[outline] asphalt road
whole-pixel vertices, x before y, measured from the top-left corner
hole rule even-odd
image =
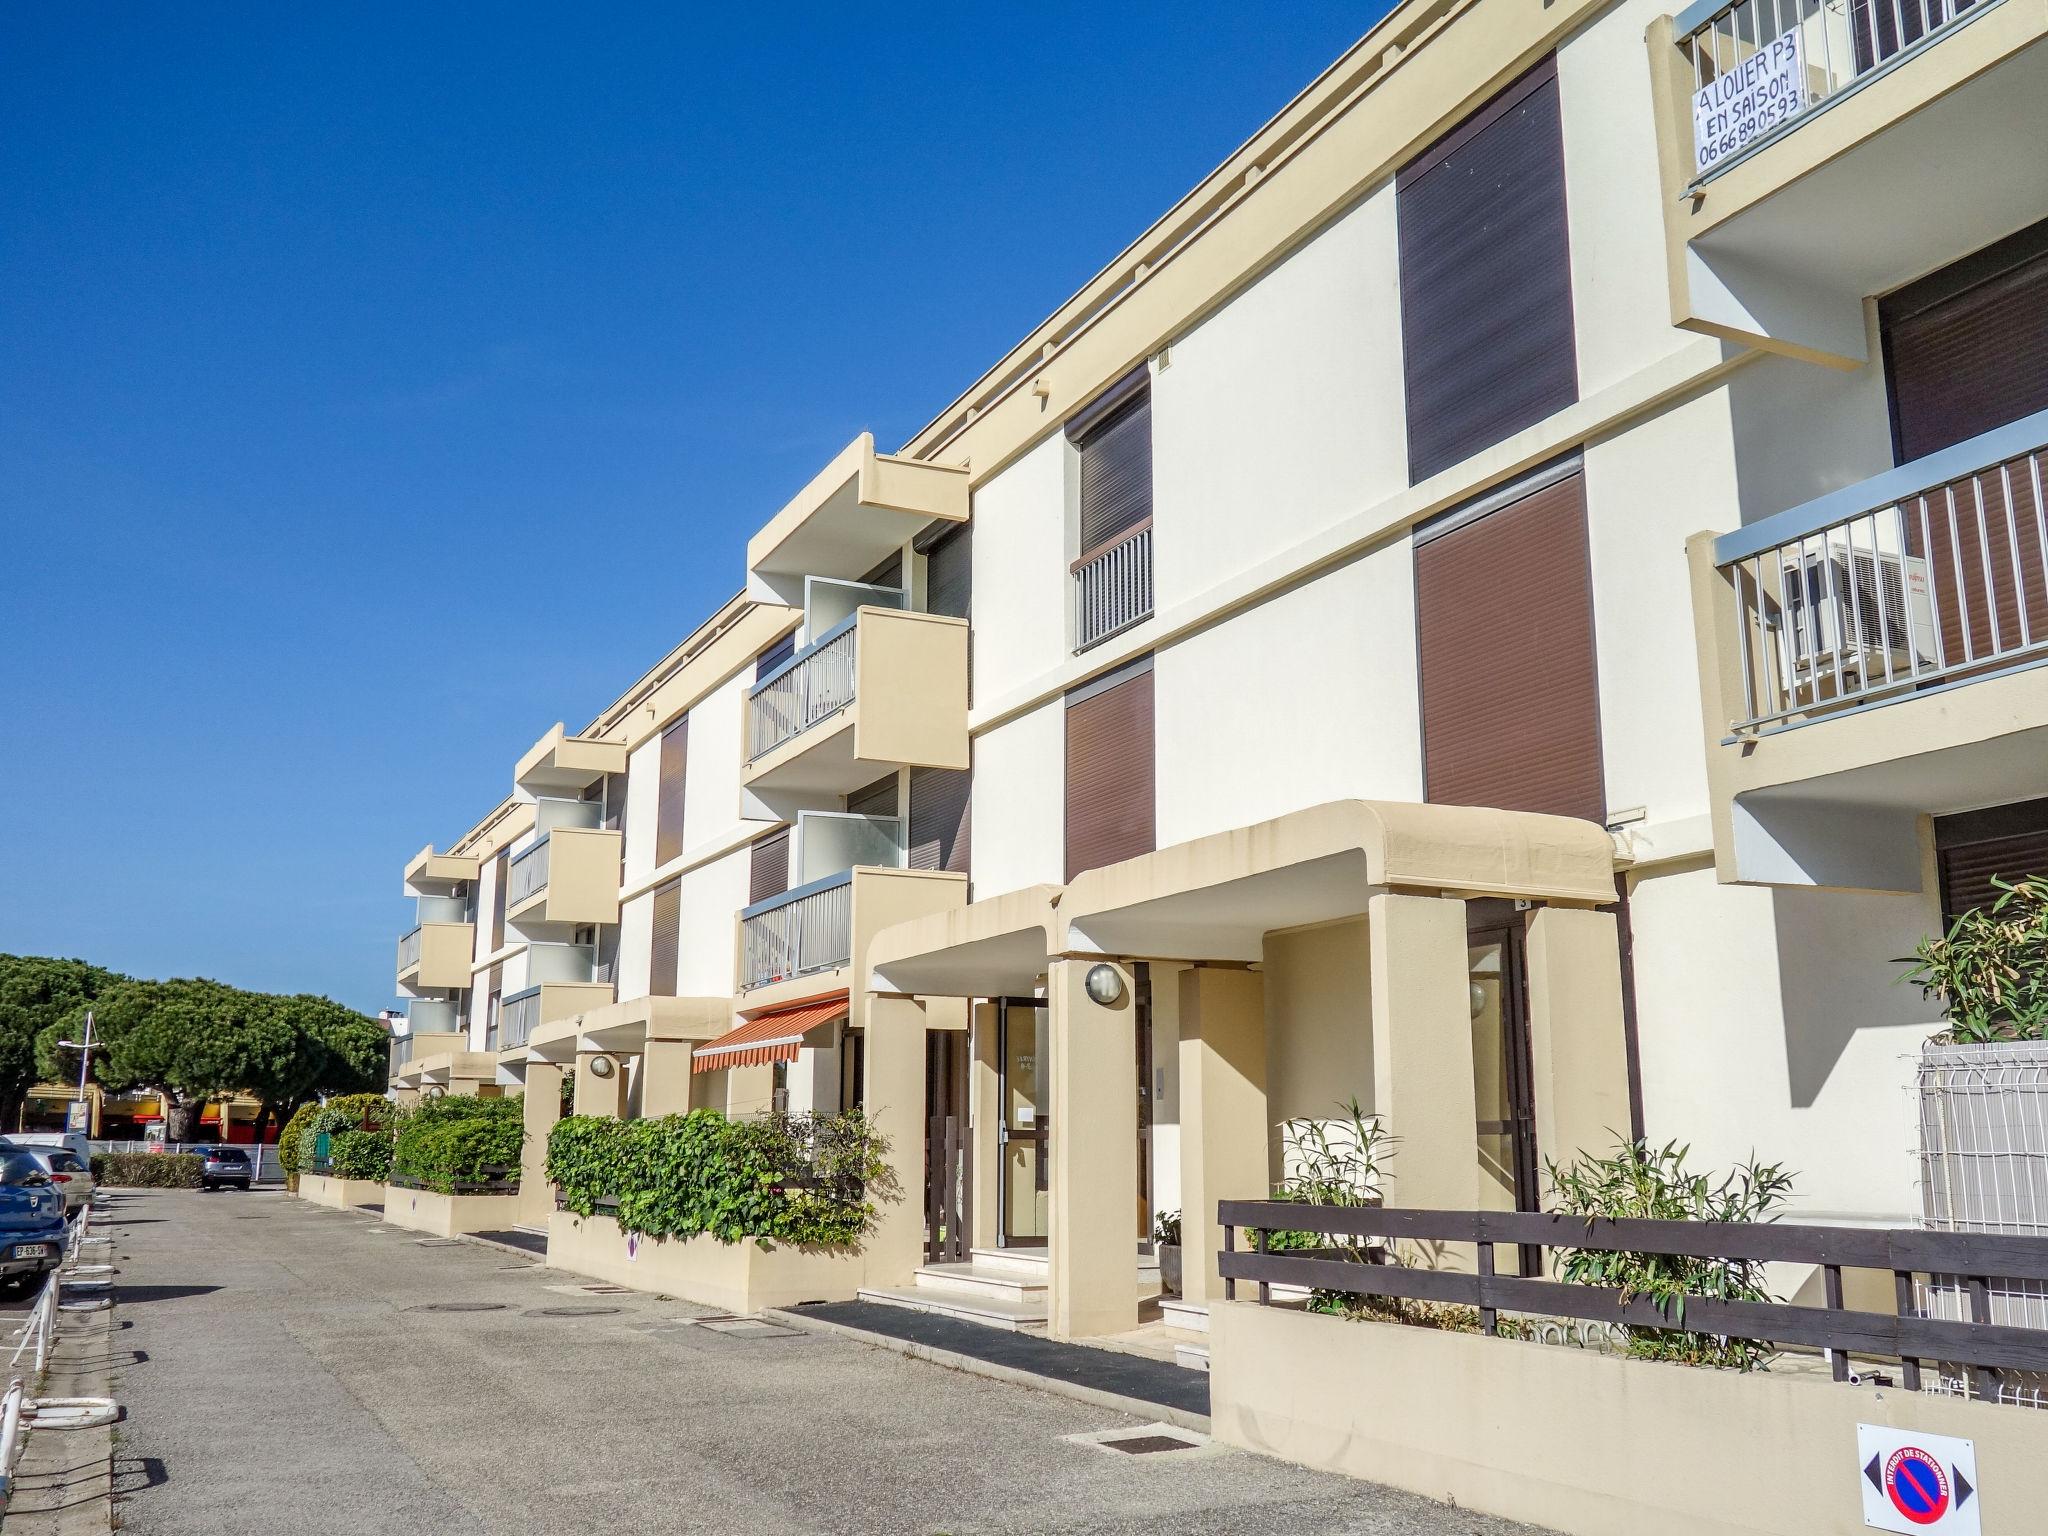
[[[632,1532],[881,1533],[963,1536],[970,1532],[1381,1533],[1385,1536],[1511,1536],[1519,1527],[1232,1450],[1130,1457],[1064,1439],[1142,1423],[1045,1393],[954,1372],[849,1340],[798,1332],[721,1331],[694,1322],[706,1309],[633,1294],[590,1294],[578,1279],[476,1244],[426,1241],[362,1215],[323,1211],[275,1193],[126,1192],[101,1228],[116,1233],[121,1350],[135,1352],[114,1386],[128,1413],[116,1454],[122,1530],[152,1536],[226,1536]]]

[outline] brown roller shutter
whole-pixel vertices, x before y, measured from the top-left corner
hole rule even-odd
[[[1571,404],[1578,398],[1561,126],[1555,59],[1546,58],[1397,174],[1397,222],[1410,481],[1416,483]]]
[[[848,813],[880,817],[893,817],[897,815],[898,783],[896,774],[891,773],[850,794],[846,797],[846,809]]]
[[[1085,561],[1149,521],[1152,515],[1152,440],[1148,373],[1141,367],[1068,425],[1068,435],[1077,447],[1079,463],[1078,560]]]
[[[655,849],[655,861],[657,868],[682,854],[683,849],[685,789],[689,716],[685,715],[663,731],[660,744]]]
[[[912,868],[968,873],[970,848],[971,770],[925,768],[912,770],[910,788],[908,865]]]
[[[1462,524],[1456,512],[1419,536],[1415,553],[1426,798],[1433,802],[1560,814],[1605,823],[1591,589],[1582,476],[1574,471]]]
[[[749,904],[756,903],[781,894],[789,888],[789,829],[785,828],[758,839],[751,846]]]
[[[509,882],[509,870],[510,854],[508,849],[498,853],[494,862],[494,886],[490,950],[494,953],[505,945],[505,919]]]
[[[1903,464],[2048,408],[2048,221],[2044,221],[1880,300],[1879,313],[1891,398],[1896,460]]]
[[[1948,923],[1965,911],[1992,905],[2002,893],[1992,882],[1994,876],[2010,882],[2025,876],[2048,876],[2048,799],[2041,799],[1934,819],[1934,829],[1944,922]]]
[[[1066,712],[1065,791],[1066,877],[1152,851],[1154,844],[1154,723],[1152,661],[1149,656],[1070,692]]]
[[[658,887],[653,894],[652,935],[650,949],[649,995],[669,997],[677,995],[680,936],[681,899],[680,879]]]
[[[936,539],[926,551],[926,610],[933,614],[964,619],[971,619],[972,571],[971,524],[960,524]],[[973,676],[972,653],[973,635],[969,632],[968,698],[971,705]]]
[[[758,654],[755,671],[755,680],[757,684],[794,656],[796,647],[795,631],[791,631]]]

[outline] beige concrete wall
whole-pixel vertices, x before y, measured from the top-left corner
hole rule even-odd
[[[342,1210],[381,1203],[387,1186],[376,1181],[344,1179],[310,1173],[301,1173],[298,1178],[297,1195],[311,1204]]]
[[[972,1051],[970,1068],[969,1109],[972,1143],[971,1246],[992,1249],[1000,1243],[1001,1118],[997,1007],[992,1003],[976,1003],[972,1009]]]
[[[1215,1219],[1218,1200],[1263,1198],[1269,1191],[1268,1018],[1266,978],[1246,970],[1194,967],[1181,971],[1178,984],[1183,1272],[1182,1297],[1200,1305],[1222,1295],[1215,1267],[1223,1231]]]
[[[556,829],[549,835],[549,878],[543,905],[545,919],[550,922],[617,923],[620,885],[620,834],[615,831],[565,827]]]
[[[1385,1187],[1388,1205],[1467,1210],[1483,1204],[1476,1141],[1476,1116],[1465,907],[1459,900],[1378,893],[1369,902],[1374,1098],[1372,1106],[1396,1139]]]
[[[915,612],[863,609],[858,621],[854,756],[861,761],[963,769],[968,766],[967,705],[968,624],[963,620]]]
[[[469,1233],[507,1229],[514,1224],[518,1203],[516,1195],[475,1195],[453,1196],[395,1185],[383,1186],[383,1216],[386,1223],[436,1236],[451,1237]]]
[[[925,1170],[923,1138],[926,1100],[927,1005],[915,999],[879,997],[870,1000],[865,1034],[863,1104],[866,1117],[888,1143],[886,1157],[894,1188],[877,1192],[877,1223],[864,1244],[866,1270],[873,1285],[907,1286],[923,1260]]]
[[[1276,1179],[1286,1172],[1278,1124],[1294,1118],[1329,1119],[1351,1094],[1369,1109],[1375,1104],[1370,940],[1363,920],[1268,936],[1265,943],[1267,1109],[1271,1124],[1269,1174]]]
[[[1242,1302],[1211,1307],[1210,1320],[1212,1433],[1228,1444],[1397,1487],[1460,1507],[1586,1536],[1845,1536],[1863,1532],[1854,1428],[1861,1421],[1974,1440],[1985,1532],[2016,1533],[2037,1528],[2035,1513],[2048,1505],[2048,1465],[2039,1416],[2031,1411],[1879,1388],[1836,1385],[1821,1372],[1785,1369],[1747,1375],[1605,1356],[1583,1350],[1340,1319]]]
[[[565,1068],[554,1063],[532,1062],[527,1065],[523,1101],[523,1131],[520,1190],[517,1196],[516,1225],[537,1226],[544,1223],[553,1209],[553,1190],[545,1175],[549,1135],[560,1118],[561,1088]]]
[[[1089,960],[1053,961],[1049,978],[1051,1152],[1049,1214],[1049,1332],[1058,1339],[1126,1332],[1137,1326],[1137,1138],[1135,996],[1130,973],[1122,967],[1123,995],[1114,1007],[1097,1006],[1083,988]]]
[[[620,1062],[600,1052],[579,1051],[576,1058],[573,1100],[573,1112],[579,1115],[598,1115],[620,1119],[625,1113],[629,1081],[628,1074]],[[609,1077],[600,1077],[593,1069],[593,1064],[601,1058],[608,1060],[612,1069]]]
[[[640,1115],[647,1118],[686,1113],[691,1109],[692,1052],[699,1042],[687,1040],[650,1040],[645,1041],[640,1067]]]
[[[630,1241],[609,1217],[578,1218],[567,1212],[555,1212],[548,1221],[548,1267],[740,1314],[816,1301],[851,1300],[863,1283],[864,1265],[860,1255],[810,1252],[782,1245],[767,1251],[750,1241],[726,1245],[707,1235],[678,1239]]]
[[[1612,913],[1579,909],[1539,908],[1529,914],[1526,933],[1527,987],[1537,1140],[1540,1156],[1568,1163],[1579,1152],[1604,1153],[1630,1137],[1630,1111],[1617,927]]]

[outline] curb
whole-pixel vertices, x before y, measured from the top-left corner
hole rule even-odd
[[[808,1332],[837,1336],[961,1372],[1032,1389],[1136,1417],[1145,1422],[1162,1422],[1203,1435],[1210,1434],[1210,1416],[1061,1380],[936,1347],[806,1315],[799,1309],[771,1308],[759,1315]]]

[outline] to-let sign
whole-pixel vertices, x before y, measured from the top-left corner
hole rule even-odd
[[[1906,1536],[1981,1536],[1982,1527],[1973,1444],[1970,1440],[1860,1423],[1857,1427],[1860,1490],[1866,1526]]]
[[[1697,91],[1693,99],[1697,176],[1734,154],[1793,116],[1805,105],[1803,51],[1799,32],[1794,28],[1768,43]]]

